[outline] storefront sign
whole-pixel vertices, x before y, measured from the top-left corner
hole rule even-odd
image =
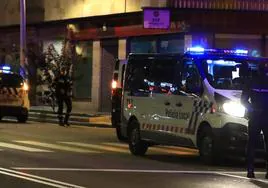
[[[144,16],[144,28],[149,29],[169,29],[170,25],[170,10],[168,9],[158,9],[150,8],[146,8],[143,10]]]

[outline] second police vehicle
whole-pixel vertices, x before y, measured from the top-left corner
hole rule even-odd
[[[247,131],[248,121],[246,115],[246,110],[240,103],[240,99],[242,92],[243,82],[257,74],[257,64],[262,61],[268,61],[267,59],[248,56],[246,50],[227,50],[205,49],[198,47],[196,48],[190,48],[184,55],[176,54],[131,54],[129,55],[124,76],[124,82],[122,94],[122,102],[120,123],[120,134],[129,140],[129,148],[132,154],[137,155],[144,155],[150,146],[159,144],[164,145],[181,146],[198,149],[202,160],[207,163],[209,163],[227,156],[245,154],[247,139]],[[263,142],[261,137],[258,146],[259,152],[262,153],[263,149]]]
[[[13,116],[17,118],[18,122],[23,123],[25,123],[28,119],[28,113],[30,105],[28,94],[29,87],[24,79],[19,74],[11,72],[9,66],[2,66],[4,67],[0,67],[0,119],[1,119],[5,116]]]

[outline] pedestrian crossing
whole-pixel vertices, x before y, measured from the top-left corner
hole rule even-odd
[[[9,141],[0,141],[0,152],[5,152],[3,151],[11,150],[34,153],[50,153],[65,152],[85,154],[103,154],[107,153],[112,154],[130,154],[128,147],[128,144],[124,143],[113,142],[91,143],[80,142],[72,141],[54,141],[53,143],[49,142],[43,142],[32,140],[13,140]],[[178,155],[184,155],[195,156],[199,154],[197,150],[179,147],[169,147],[157,146],[155,147],[150,147],[147,154],[155,154]]]

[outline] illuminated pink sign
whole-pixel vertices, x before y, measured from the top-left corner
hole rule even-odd
[[[159,9],[149,8],[145,8],[143,12],[144,16],[144,28],[151,29],[169,29],[170,25],[170,10],[168,9]]]

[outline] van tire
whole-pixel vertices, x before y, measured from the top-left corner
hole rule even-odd
[[[28,115],[21,115],[17,117],[18,122],[21,123],[26,123],[28,119]]]
[[[120,125],[116,125],[116,129],[115,127],[116,131],[116,135],[119,141],[126,142],[127,140],[128,139],[124,136],[122,134],[121,130]]]
[[[199,139],[199,152],[201,161],[206,164],[213,164],[219,160],[219,155],[216,153],[215,148],[213,135],[212,130],[210,127],[206,126],[201,130]]]
[[[141,140],[140,133],[139,124],[136,120],[132,120],[129,126],[129,137],[128,135],[129,141],[129,149],[132,154],[136,156],[144,156],[148,149],[148,145],[145,141]]]

